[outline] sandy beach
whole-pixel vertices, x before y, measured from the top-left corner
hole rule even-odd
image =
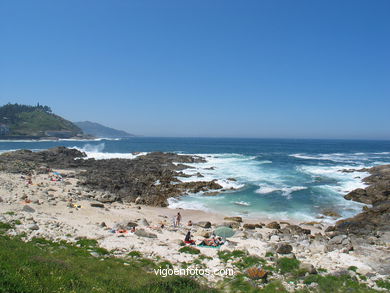
[[[52,170],[64,176],[62,181],[51,181],[48,174],[32,175],[30,185],[26,176],[0,172],[0,209],[2,221],[8,222],[15,221],[19,223],[9,234],[14,235],[24,235],[26,240],[36,237],[42,237],[56,241],[63,240],[73,242],[81,238],[97,239],[100,246],[110,251],[120,258],[132,251],[139,251],[144,257],[164,259],[179,267],[183,263],[191,263],[195,256],[178,252],[187,231],[191,231],[197,243],[211,234],[215,227],[232,221],[225,219],[228,215],[213,214],[194,210],[176,210],[168,208],[144,206],[143,205],[115,203],[102,203],[86,199],[91,192],[96,192],[77,185],[77,179],[73,178],[74,172],[69,170]],[[365,281],[375,287],[374,279],[382,276],[378,273],[373,274],[376,254],[362,255],[357,251],[349,250],[346,240],[341,240],[337,249],[330,250],[325,239],[327,225],[323,223],[290,223],[279,221],[277,229],[269,227],[270,221],[265,219],[243,219],[243,223],[236,221],[237,227],[235,235],[219,248],[198,247],[203,255],[210,257],[203,260],[203,265],[207,267],[238,270],[230,262],[225,263],[216,256],[219,250],[244,250],[250,255],[265,257],[267,252],[278,255],[276,251],[285,245],[291,245],[293,251],[281,252],[280,256],[296,258],[310,268],[320,268],[333,273],[355,265],[359,274],[370,274],[374,277]],[[310,234],[300,233],[280,233],[278,229],[292,227],[296,224],[303,229],[309,229]],[[173,226],[172,219],[178,212],[182,214],[182,224],[178,227]],[[289,284],[285,281],[285,286],[292,290],[303,288],[303,284]],[[127,229],[128,225],[136,225],[136,231],[143,231],[139,235],[132,233]],[[209,275],[208,282],[216,282],[221,280],[221,276]],[[389,244],[372,248],[389,251]],[[261,226],[253,227],[244,224],[261,224]],[[194,226],[186,226],[189,220],[193,222]]]

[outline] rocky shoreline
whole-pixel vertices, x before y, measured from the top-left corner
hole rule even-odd
[[[196,190],[222,190],[214,181],[181,182],[180,177],[187,163],[203,161],[201,157],[159,153],[138,156],[131,160],[95,160],[86,158],[85,154],[75,149],[55,148],[43,152],[17,151],[0,155],[0,222],[10,223],[14,226],[7,233],[14,236],[21,235],[25,240],[41,237],[57,241],[63,240],[74,243],[83,238],[96,239],[100,247],[110,251],[110,255],[124,258],[133,251],[137,251],[147,258],[168,260],[177,269],[185,264],[232,269],[239,275],[245,274],[244,262],[258,260],[268,269],[271,280],[279,280],[288,291],[303,289],[316,292],[319,283],[304,283],[311,276],[346,276],[376,290],[383,290],[377,286],[377,280],[387,280],[390,274],[389,209],[388,201],[390,176],[390,166],[380,166],[366,170],[372,175],[364,179],[369,186],[363,190],[356,190],[346,195],[346,199],[356,200],[371,205],[354,217],[338,221],[333,227],[324,222],[294,223],[282,221],[271,222],[208,214],[204,212],[168,209],[164,207],[167,198]],[[207,237],[220,225],[231,227],[237,232],[219,249],[197,247],[199,254],[188,254],[180,251],[185,234],[190,230],[197,242]],[[286,273],[279,267],[286,259],[298,265],[294,271]],[[183,215],[183,225],[175,228],[171,223],[171,219],[179,210]],[[212,285],[223,281],[221,277],[210,275],[206,280]],[[63,178],[59,181],[50,181],[52,171],[60,173]],[[126,231],[136,225],[136,233],[117,233],[122,230]],[[185,225],[189,219],[193,222],[192,226]],[[235,251],[241,258],[233,256]],[[233,255],[227,261],[226,255]],[[291,282],[292,274],[296,279]],[[303,274],[298,277],[293,274]]]
[[[22,150],[0,154],[0,170],[7,172],[20,173],[28,175],[34,173],[47,173],[49,169],[76,170],[75,178],[79,179],[79,184],[88,190],[86,197],[94,199],[104,203],[115,202],[144,204],[154,206],[168,206],[167,199],[190,193],[222,190],[222,186],[214,181],[198,181],[184,182],[180,181],[180,177],[188,177],[181,171],[191,167],[184,164],[189,163],[205,162],[203,158],[196,156],[182,155],[157,152],[141,155],[131,160],[123,159],[106,159],[102,160],[88,159],[85,153],[75,149],[70,149],[63,147],[57,147],[48,150],[37,152]],[[95,196],[97,191],[106,192],[101,196]]]

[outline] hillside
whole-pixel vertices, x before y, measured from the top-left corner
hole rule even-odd
[[[82,130],[71,122],[53,113],[49,107],[40,105],[34,106],[15,104],[10,104],[10,103],[0,107],[0,137],[7,138],[18,137],[16,138],[30,137],[39,138],[50,137],[67,138],[77,136],[81,137],[83,134]]]
[[[73,122],[80,128],[81,128],[84,133],[87,134],[91,135],[95,137],[106,138],[121,138],[134,137],[135,135],[127,133],[128,132],[107,127],[98,123],[88,121],[84,121],[82,122]]]

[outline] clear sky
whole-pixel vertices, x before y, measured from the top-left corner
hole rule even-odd
[[[55,0],[0,0],[0,104],[12,102],[49,105],[57,113],[72,121],[90,120],[145,136],[190,136],[324,138],[367,138],[390,139],[390,0],[347,1],[253,0],[232,1],[226,0],[155,0]]]

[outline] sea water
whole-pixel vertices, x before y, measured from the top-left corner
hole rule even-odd
[[[357,188],[364,188],[363,178],[370,174],[363,172],[343,172],[343,170],[356,169],[390,163],[390,141],[319,140],[261,139],[195,138],[158,138],[136,137],[122,140],[108,140],[104,139],[87,141],[0,141],[0,152],[19,149],[41,150],[56,146],[63,146],[76,148],[86,152],[89,157],[97,159],[122,158],[131,159],[143,154],[154,151],[173,152],[185,154],[195,154],[206,158],[206,163],[189,164],[192,168],[183,171],[193,177],[181,177],[182,181],[215,180],[227,190],[215,196],[207,196],[202,193],[186,195],[178,199],[169,199],[170,208],[196,209],[238,216],[283,219],[311,220],[319,218],[331,221],[331,218],[323,218],[322,213],[326,210],[335,212],[344,217],[349,217],[361,211],[363,205],[343,198],[345,194]],[[200,178],[196,176],[198,172],[205,176]]]

